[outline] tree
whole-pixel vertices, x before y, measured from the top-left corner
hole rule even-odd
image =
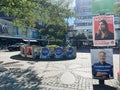
[[[120,14],[120,3],[117,3],[115,6],[115,11],[114,9],[115,13],[116,14]]]
[[[0,3],[0,7],[1,5],[0,11],[2,11],[8,16],[12,16],[16,18],[12,21],[15,25],[24,27],[26,26],[30,27],[34,27],[35,26],[35,22],[39,22],[45,25],[47,29],[44,29],[41,30],[42,33],[40,34],[44,34],[45,33],[47,37],[52,37],[50,38],[54,37],[54,39],[57,38],[61,39],[61,36],[65,35],[67,31],[67,26],[65,20],[67,18],[74,16],[74,14],[69,7],[70,3],[70,1],[73,1],[71,0],[65,0],[67,1],[61,0],[1,0]],[[54,35],[56,34],[50,34],[52,33],[48,32],[47,31],[51,31],[48,27],[54,31],[52,32],[56,32],[58,34]]]
[[[0,11],[2,11],[6,14],[4,15],[11,16],[15,17],[15,20],[14,18],[13,23],[17,25],[18,26],[28,26],[33,27],[34,25],[35,20],[36,22],[37,17],[35,17],[39,15],[36,13],[38,8],[38,4],[37,3],[30,0],[1,0],[0,3],[0,7],[1,5]]]
[[[115,11],[114,9],[115,13],[114,11],[115,15],[119,15],[120,17],[120,2],[116,4],[115,7]],[[119,19],[120,19],[120,18],[119,17]],[[120,20],[119,21],[120,23]]]
[[[46,10],[50,12],[47,14],[49,18],[47,23],[46,28],[45,30],[41,30],[41,32],[43,35],[47,34],[46,37],[49,38],[53,39],[57,40],[56,39],[60,40],[61,38],[61,40],[65,39],[65,36],[68,31],[67,24],[65,21],[65,19],[69,19],[67,18],[74,16],[74,13],[71,9],[69,5],[70,5],[70,1],[71,1],[73,0],[69,0],[65,2],[64,0],[52,0],[52,4],[47,5],[48,9],[47,7],[48,10]]]

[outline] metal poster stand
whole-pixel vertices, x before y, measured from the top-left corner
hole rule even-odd
[[[103,80],[99,79],[99,85],[105,85],[105,80]]]

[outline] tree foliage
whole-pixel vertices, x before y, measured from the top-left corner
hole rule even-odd
[[[70,6],[71,4],[69,3],[73,1],[71,0],[64,0],[66,1],[62,0],[1,0],[0,3],[0,7],[1,5],[0,11],[2,11],[8,16],[12,16],[16,18],[13,21],[13,22],[15,25],[24,27],[26,26],[33,27],[35,26],[35,22],[39,22],[46,25],[46,29],[40,31],[43,35],[45,31],[47,36],[47,37],[51,37],[50,36],[55,38],[55,37],[59,38],[66,33],[67,27],[65,20],[66,18],[73,17],[75,12],[71,11]],[[50,33],[52,32],[46,32],[48,31],[46,30],[51,31],[52,28],[53,32],[57,32],[57,34],[56,35],[52,34]],[[49,27],[51,28],[48,28]]]
[[[51,11],[48,13],[48,17],[51,19],[48,19],[47,23],[48,21],[48,23],[45,29],[41,30],[41,32],[44,36],[45,34],[47,38],[51,39],[55,40],[53,39],[58,40],[56,39],[60,40],[64,40],[63,41],[65,40],[65,36],[68,31],[67,24],[67,22],[65,22],[65,19],[67,19],[74,16],[74,12],[72,10],[71,12],[70,3],[72,3],[73,0],[50,0],[52,1],[52,5],[48,6],[46,7],[48,7],[48,11]]]
[[[115,13],[116,14],[120,14],[120,3],[117,3],[115,6],[115,11],[114,9]]]
[[[29,26],[33,27],[34,25],[34,21],[35,23],[37,16],[36,18],[37,15],[36,10],[38,7],[37,3],[33,2],[32,2],[29,0],[1,0],[0,4],[1,8],[0,11],[2,11],[6,14],[4,15],[11,16],[15,17],[15,20],[14,18],[13,23],[19,26],[19,25],[24,26]]]

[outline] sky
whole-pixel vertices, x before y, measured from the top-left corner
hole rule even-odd
[[[69,18],[68,21],[69,25],[73,24],[75,19],[76,18]],[[72,3],[71,7],[73,10],[75,6],[75,0],[73,0],[73,5]]]
[[[69,18],[68,21],[69,25],[73,24],[75,19],[76,18]]]

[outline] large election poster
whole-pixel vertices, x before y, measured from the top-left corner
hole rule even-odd
[[[103,79],[101,80],[113,79],[113,75],[114,77],[113,72],[113,50],[111,49],[91,49],[91,55],[92,69],[92,75],[93,79],[100,79],[98,80]]]
[[[101,15],[103,16],[97,16],[93,17],[93,38],[94,46],[114,46],[115,44],[115,36],[114,33],[115,35],[114,23],[114,19],[113,15],[108,15],[110,16]]]

